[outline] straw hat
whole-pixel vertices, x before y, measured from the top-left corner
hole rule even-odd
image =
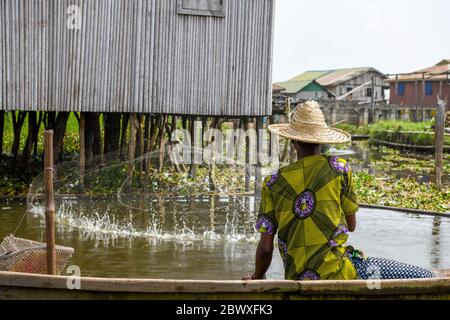
[[[293,114],[289,124],[280,124],[270,125],[269,129],[271,132],[292,140],[318,144],[339,144],[349,142],[351,139],[351,135],[344,131],[333,128],[329,128],[325,122],[324,116],[317,101],[309,101],[298,105]]]

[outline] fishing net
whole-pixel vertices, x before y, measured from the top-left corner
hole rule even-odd
[[[264,177],[274,173],[280,166],[287,164],[279,161],[278,142],[274,140],[271,145],[273,149],[269,155],[269,145],[267,140],[263,149],[266,150],[266,158],[263,162],[251,161],[256,156],[256,152],[246,158],[244,154],[227,150],[210,154],[198,147],[187,147],[176,154],[168,151],[164,153],[163,167],[158,169],[159,151],[152,151],[131,161],[122,160],[116,155],[105,155],[101,158],[94,158],[84,171],[80,170],[78,160],[64,162],[55,166],[55,174],[54,187],[57,229],[62,234],[76,230],[83,239],[100,241],[106,246],[120,238],[142,238],[156,240],[184,241],[189,240],[213,242],[232,242],[247,239],[258,239],[254,227],[259,203],[260,191]],[[37,216],[44,217],[43,192],[43,178],[41,174],[33,180],[27,202],[29,211]],[[183,163],[182,157],[185,156],[196,155],[201,159],[207,156],[221,161],[206,163]],[[285,159],[289,159],[289,150]],[[81,179],[84,183],[81,189]]]
[[[193,239],[197,240],[240,237],[247,238],[254,236],[254,206],[257,181],[261,183],[264,176],[277,170],[268,165],[256,175],[257,165],[247,166],[224,156],[221,164],[184,164],[180,161],[171,161],[175,156],[169,156],[170,152],[165,152],[164,166],[158,170],[159,152],[153,151],[131,161],[121,160],[118,156],[106,155],[101,159],[94,158],[84,171],[80,170],[78,160],[63,162],[55,166],[55,174],[54,187],[57,231],[63,234],[77,229],[83,239],[95,239],[107,244],[110,240],[122,238],[173,239]],[[28,196],[27,203],[29,212],[36,216],[44,217],[43,188],[43,177],[40,175],[33,180]],[[185,150],[185,154],[200,154],[203,150],[192,147]],[[131,175],[129,169],[131,165],[133,169]],[[84,181],[82,189],[80,180]]]
[[[47,274],[47,261],[46,244],[44,243],[9,236],[4,238],[3,242],[0,245],[0,271],[17,272],[39,274]],[[68,259],[72,256],[74,249],[69,247],[55,246],[56,266],[56,273],[60,274],[66,264]]]

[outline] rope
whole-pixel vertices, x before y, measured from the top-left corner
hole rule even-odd
[[[53,172],[53,176],[55,174],[56,170],[55,171],[54,167],[46,167],[45,166],[44,171],[49,170]]]
[[[12,232],[12,236],[16,236],[15,235],[22,223],[27,213],[27,211],[25,211],[25,212],[22,216],[22,217],[13,233]]]

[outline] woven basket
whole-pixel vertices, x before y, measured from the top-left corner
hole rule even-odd
[[[43,274],[47,274],[47,259],[46,244],[44,243],[9,236],[4,238],[4,240],[0,245],[0,271],[20,272],[24,273]],[[55,246],[56,266],[56,272],[59,275],[74,252],[74,248],[59,246]]]

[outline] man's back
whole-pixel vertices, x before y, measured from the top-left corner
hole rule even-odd
[[[261,233],[278,234],[278,245],[285,267],[285,278],[290,280],[321,279],[355,279],[357,275],[354,267],[346,255],[346,249],[344,245],[348,237],[348,229],[345,216],[355,214],[358,209],[351,176],[351,170],[347,162],[343,158],[315,155],[302,158],[298,161],[282,169],[276,174],[266,179],[264,183],[259,217],[256,226]]]

